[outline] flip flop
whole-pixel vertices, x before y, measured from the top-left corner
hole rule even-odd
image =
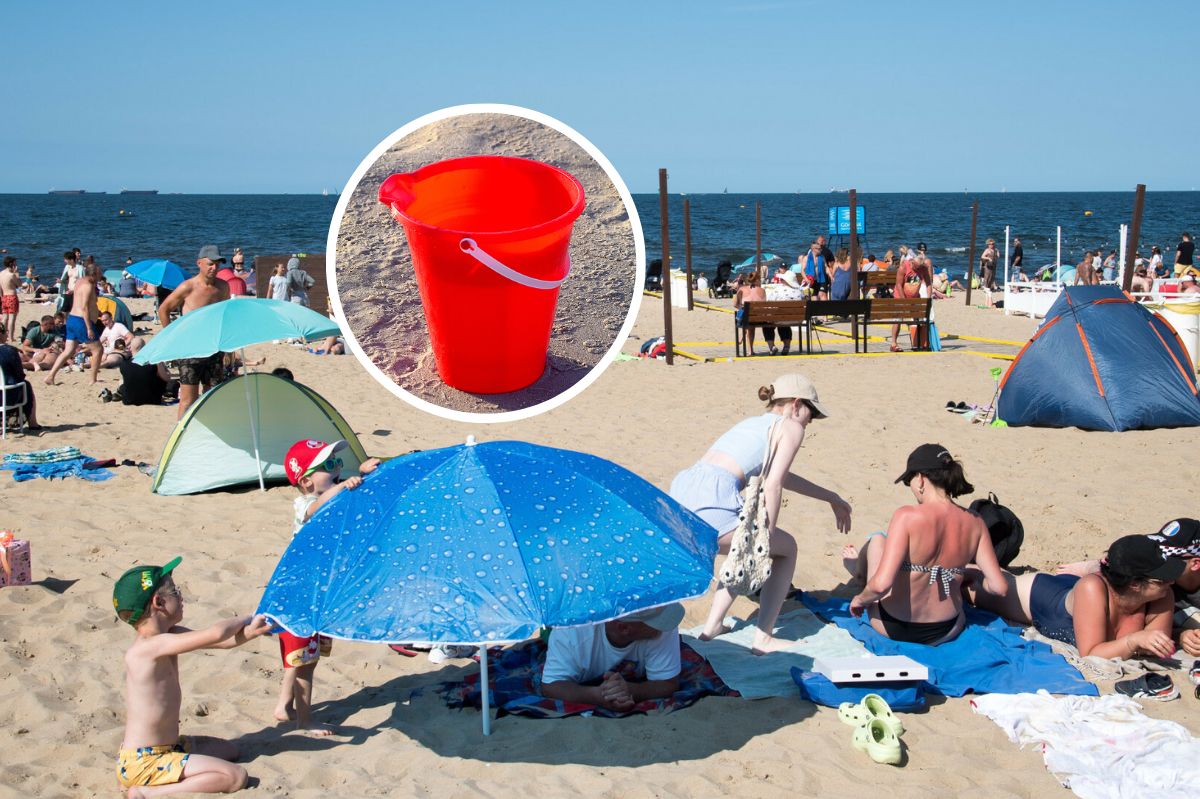
[[[389,649],[398,654],[407,657],[415,657],[420,653],[401,644],[397,644],[393,645],[388,645]]]
[[[891,352],[896,353],[903,352],[902,348],[898,347],[900,346],[893,345],[889,348]]]

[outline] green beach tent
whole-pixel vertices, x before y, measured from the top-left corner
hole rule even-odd
[[[299,439],[346,440],[349,445],[341,454],[346,474],[354,474],[366,456],[361,443],[339,412],[321,396],[305,385],[266,373],[248,373],[220,384],[197,399],[179,422],[166,443],[155,474],[151,491],[164,495],[185,495],[219,488],[265,481],[287,482],[283,464],[287,449]]]

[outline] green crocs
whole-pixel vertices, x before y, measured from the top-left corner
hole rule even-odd
[[[889,729],[884,722],[879,719],[873,719],[854,730],[852,743],[855,748],[868,754],[875,762],[884,764],[895,765],[899,764],[901,759],[901,749],[899,737]]]
[[[855,727],[861,726],[872,720],[876,719],[882,722],[889,731],[896,736],[903,734],[904,728],[899,718],[894,714],[885,700],[877,694],[867,694],[859,703],[844,702],[838,707],[838,717],[842,722]]]

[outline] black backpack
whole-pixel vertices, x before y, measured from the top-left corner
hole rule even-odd
[[[970,504],[968,510],[980,516],[988,529],[1000,566],[1006,568],[1017,556],[1024,538],[1023,525],[1017,516],[1007,507],[999,503],[995,494],[989,492],[988,499],[977,499]]]

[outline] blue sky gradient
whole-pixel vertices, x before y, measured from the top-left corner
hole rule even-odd
[[[634,192],[656,191],[658,166],[669,167],[672,191],[822,192],[833,186],[871,191],[1130,190],[1140,181],[1157,191],[1200,186],[1195,79],[1200,53],[1200,2],[887,2],[501,3],[317,2],[168,4],[134,0],[119,5],[73,2],[4,5],[4,70],[0,82],[0,192],[44,192],[51,188],[150,188],[191,193],[307,193],[340,190],[360,160],[385,136],[415,117],[445,106],[476,102],[510,103],[540,110],[579,130],[608,156]]]

